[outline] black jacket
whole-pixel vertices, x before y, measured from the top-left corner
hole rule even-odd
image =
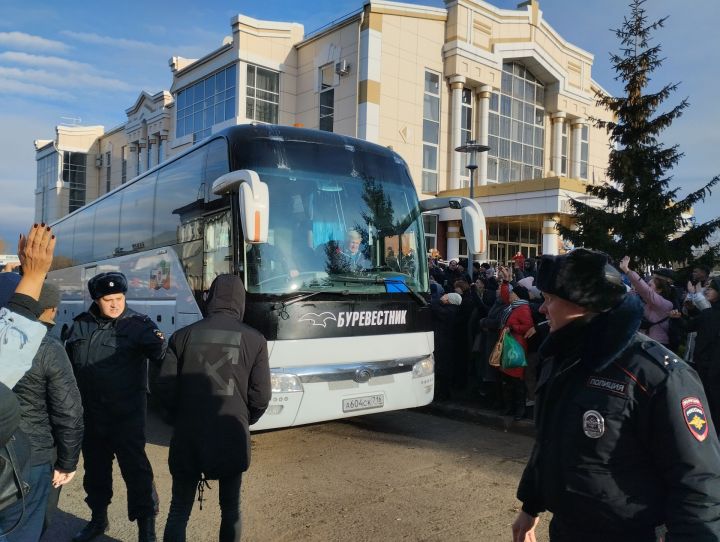
[[[73,366],[83,401],[86,417],[102,420],[131,413],[144,414],[144,396],[147,390],[147,360],[159,363],[165,353],[166,344],[162,333],[149,318],[128,308],[117,318],[111,319],[101,317],[97,304],[93,303],[88,311],[77,316],[66,338],[66,349]]]
[[[231,275],[221,275],[215,279],[209,293],[207,305],[208,316],[202,320],[175,332],[171,337],[169,347],[153,390],[174,416],[174,432],[170,446],[169,461],[170,470],[173,475],[217,479],[238,474],[246,470],[250,463],[250,449],[249,426],[257,421],[265,411],[271,398],[270,372],[266,340],[259,332],[242,322],[245,303],[245,291],[241,278]]]
[[[666,524],[673,542],[717,541],[720,536],[720,446],[707,411],[707,401],[697,375],[688,365],[658,343],[636,334],[643,310],[635,296],[628,296],[621,305],[590,320],[576,320],[550,335],[540,348],[541,365],[536,404],[536,443],[518,489],[518,497],[523,503],[523,510],[532,515],[548,510],[579,540],[636,540],[640,532],[647,532],[657,525]]]
[[[57,456],[54,467],[70,473],[76,469],[81,448],[83,433],[83,410],[80,395],[69,359],[61,343],[47,334],[43,339],[30,369],[18,382],[13,389],[19,400],[21,409],[21,419],[20,426],[32,443],[32,465],[52,463],[57,447]]]

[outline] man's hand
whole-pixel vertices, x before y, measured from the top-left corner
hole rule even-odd
[[[22,266],[23,276],[15,291],[15,292],[27,295],[37,300],[40,294],[43,282],[51,266],[56,242],[55,237],[52,233],[51,228],[43,223],[34,225],[30,230],[27,237],[21,234],[18,244],[18,255]]]
[[[52,484],[53,488],[58,488],[70,482],[73,478],[75,474],[75,471],[70,472],[66,472],[61,470],[55,469],[53,473]]]
[[[535,529],[539,521],[539,517],[533,517],[521,510],[518,515],[512,526],[513,542],[536,542]]]

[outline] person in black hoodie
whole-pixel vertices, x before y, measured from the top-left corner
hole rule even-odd
[[[169,452],[169,466],[173,480],[171,504],[163,538],[165,542],[185,541],[185,533],[197,487],[202,507],[202,492],[207,480],[219,480],[219,502],[221,510],[220,542],[239,541],[241,532],[240,493],[242,473],[248,469],[250,462],[250,443],[249,426],[258,421],[265,411],[271,398],[271,384],[266,340],[259,332],[242,322],[245,306],[245,289],[241,279],[232,275],[219,275],[209,289],[206,318],[174,333],[153,389],[174,420],[174,429]]]

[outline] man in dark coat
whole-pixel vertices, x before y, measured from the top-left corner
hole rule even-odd
[[[49,498],[57,492],[61,486],[71,481],[75,473],[80,453],[83,431],[83,412],[81,399],[71,365],[63,346],[56,338],[46,335],[43,339],[30,369],[13,388],[21,407],[21,430],[30,438],[32,451],[30,475],[30,492],[26,498],[23,524],[11,535],[13,540],[37,540],[41,536]],[[42,310],[39,319],[50,330],[54,325],[54,321],[60,301],[60,291],[53,285],[45,281],[38,302]]]
[[[185,531],[191,513],[196,487],[201,492],[206,479],[219,480],[219,502],[222,514],[219,541],[239,541],[241,532],[240,495],[242,473],[248,469],[250,462],[250,443],[249,426],[257,422],[268,406],[271,396],[271,384],[266,340],[259,332],[242,322],[245,305],[245,290],[241,278],[231,275],[220,275],[213,282],[209,291],[206,318],[179,330],[172,335],[167,353],[153,389],[174,419],[174,430],[169,453],[169,467],[173,478],[172,499],[164,536],[164,542],[185,541]]]
[[[108,528],[107,509],[112,499],[112,470],[113,456],[117,458],[128,493],[128,518],[138,522],[139,542],[155,541],[155,517],[157,513],[157,497],[153,482],[153,472],[145,451],[145,433],[147,402],[147,360],[157,363],[163,358],[166,346],[163,334],[147,316],[136,312],[126,306],[125,297],[128,287],[126,277],[120,272],[107,272],[95,276],[88,283],[89,292],[94,301],[88,311],[77,316],[66,338],[66,347],[74,369],[83,401],[85,428],[82,449],[85,470],[83,485],[87,494],[86,501],[92,512],[92,520],[73,538],[74,542],[86,542],[102,534]]]
[[[707,400],[696,372],[657,342],[637,334],[643,310],[636,296],[628,296],[619,272],[607,263],[606,254],[579,248],[563,256],[542,256],[536,282],[545,299],[540,311],[547,315],[551,332],[540,348],[540,368],[536,404],[536,443],[517,491],[523,507],[513,525],[513,542],[533,541],[539,513],[547,510],[553,513],[549,531],[551,542],[655,542],[658,528],[665,525],[670,542],[708,542],[720,539],[720,447],[707,407]]]

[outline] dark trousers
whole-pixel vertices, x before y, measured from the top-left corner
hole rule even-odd
[[[47,502],[52,478],[52,468],[49,462],[31,467],[27,481],[30,486],[30,490],[24,501],[24,513],[23,509],[23,501],[19,501],[8,507],[0,515],[0,533],[10,530],[22,515],[20,523],[11,533],[5,536],[0,535],[0,542],[37,542],[41,535],[43,527]]]
[[[112,501],[112,472],[113,458],[116,457],[127,488],[128,514],[130,520],[157,515],[157,495],[154,488],[152,468],[145,452],[145,409],[140,414],[134,413],[125,419],[117,418],[110,424],[102,423],[86,418],[82,448],[85,470],[83,485],[87,495],[86,502],[94,513],[103,512]]]
[[[554,516],[550,522],[549,528],[550,542],[631,542],[656,542],[658,539],[654,528],[645,531],[611,532],[603,532],[593,531],[590,525],[592,521],[587,519],[588,524],[581,529],[571,525]]]
[[[172,495],[170,507],[163,538],[163,542],[186,542],[186,528],[192,509],[199,479],[173,476]],[[241,482],[242,474],[219,479],[219,503],[221,511],[221,522],[219,538],[219,542],[239,542],[241,535],[241,515],[240,502]]]

